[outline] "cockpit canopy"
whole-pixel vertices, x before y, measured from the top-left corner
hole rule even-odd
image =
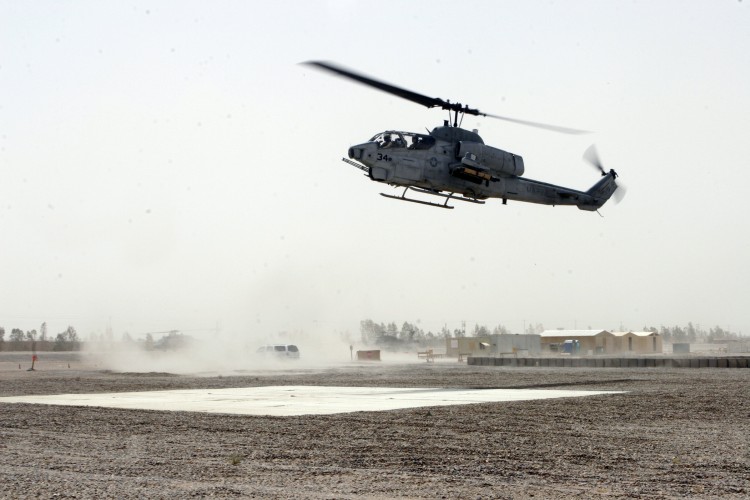
[[[425,150],[429,149],[435,144],[435,140],[432,136],[408,132],[392,131],[385,131],[374,136],[370,141],[378,143],[378,149],[397,148],[404,148],[414,150]]]

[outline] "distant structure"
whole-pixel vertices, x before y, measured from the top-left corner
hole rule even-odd
[[[528,335],[510,334],[496,334],[487,336],[471,337],[456,337],[446,339],[446,357],[475,356],[533,356],[538,355],[542,352],[540,335],[532,334]]]
[[[727,352],[736,354],[741,353],[750,353],[750,341],[747,341],[743,340],[735,340],[727,342]]]
[[[358,361],[381,361],[380,350],[357,350],[356,353]]]
[[[579,341],[580,350],[580,354],[601,354],[614,352],[614,335],[610,332],[606,330],[545,330],[540,334],[543,352],[557,353],[562,352],[565,341]]]
[[[663,353],[663,339],[660,334],[648,331],[640,332],[626,331],[628,332],[611,332],[615,336],[614,343],[615,353],[652,354],[659,354]]]
[[[663,354],[663,340],[660,334],[652,332],[612,332],[605,330],[545,330],[541,334],[542,351],[556,353],[563,352],[563,347],[566,341],[577,341],[579,346],[579,354],[584,355],[609,354]]]

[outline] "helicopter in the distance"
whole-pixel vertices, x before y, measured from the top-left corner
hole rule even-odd
[[[586,211],[597,211],[618,189],[615,170],[605,171],[592,145],[583,156],[601,172],[602,178],[586,192],[522,177],[524,173],[524,163],[521,156],[486,145],[475,129],[471,131],[460,128],[460,122],[465,114],[490,117],[559,132],[574,134],[587,133],[578,130],[484,113],[465,105],[422,95],[363,75],[328,62],[310,61],[305,64],[342,76],[430,108],[439,107],[448,111],[450,119],[426,134],[394,130],[378,133],[368,141],[348,148],[348,157],[341,160],[362,170],[374,181],[405,188],[400,197],[382,193],[385,197],[449,209],[455,208],[447,203],[452,199],[481,204],[488,198],[500,198],[505,205],[510,200],[550,205],[570,205]],[[444,203],[435,203],[405,196],[409,190],[421,193],[445,198]]]

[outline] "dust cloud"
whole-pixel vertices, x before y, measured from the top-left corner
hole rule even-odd
[[[99,368],[120,372],[148,373],[152,372],[211,376],[220,375],[234,375],[259,371],[285,371],[305,369],[320,369],[340,367],[350,363],[356,358],[356,351],[369,348],[335,334],[323,335],[290,334],[261,339],[243,338],[224,336],[209,339],[193,338],[186,335],[175,334],[155,339],[152,346],[143,342],[95,342],[86,344],[84,354],[89,362]],[[275,344],[295,344],[300,352],[299,360],[256,352],[262,346]],[[406,353],[388,353],[386,361],[416,361],[417,355]]]

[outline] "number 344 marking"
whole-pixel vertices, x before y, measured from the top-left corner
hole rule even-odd
[[[388,156],[387,154],[385,155],[381,154],[383,153],[378,153],[377,156],[377,160],[380,161],[392,161],[392,157]]]

